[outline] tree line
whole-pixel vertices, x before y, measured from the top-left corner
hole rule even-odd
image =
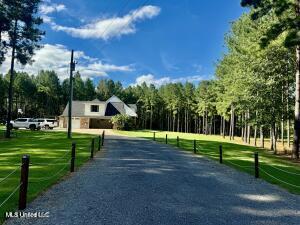
[[[253,139],[253,144],[264,147],[264,138],[270,138],[272,150],[277,153],[278,140],[289,149],[293,143],[292,154],[294,158],[299,158],[300,128],[300,23],[300,0],[242,0],[241,5],[249,8],[249,12],[245,13],[238,19],[232,23],[230,31],[225,35],[225,43],[228,49],[216,64],[215,79],[203,81],[197,85],[190,83],[171,83],[159,87],[143,84],[124,88],[121,83],[110,80],[101,80],[95,87],[92,81],[88,79],[83,81],[79,73],[74,76],[74,100],[91,100],[97,97],[101,100],[106,100],[114,94],[127,103],[138,103],[138,124],[140,128],[155,129],[174,131],[227,135],[232,139],[239,135],[248,144]],[[2,0],[0,4],[0,51],[0,62],[3,62],[9,50],[11,57],[11,68],[9,74],[0,77],[1,112],[2,118],[6,113],[8,122],[12,112],[17,116],[17,109],[24,107],[24,114],[39,116],[58,116],[68,101],[68,79],[60,82],[55,71],[41,71],[35,76],[13,71],[15,58],[22,64],[30,62],[35,49],[41,47],[38,43],[44,33],[37,28],[43,21],[36,15],[40,0]],[[3,34],[8,35],[8,41],[1,38]]]
[[[265,1],[261,0],[242,0],[241,5],[250,9],[248,13],[244,13],[240,18],[232,23],[230,31],[225,37],[225,43],[228,50],[216,64],[214,80],[203,81],[197,86],[188,83],[184,84],[169,84],[156,89],[153,85],[149,87],[137,87],[140,97],[138,101],[142,104],[140,108],[140,117],[142,127],[177,131],[227,135],[232,139],[239,135],[245,143],[250,143],[253,138],[253,145],[264,147],[265,137],[270,138],[272,151],[277,154],[279,139],[286,149],[292,149],[292,158],[299,158],[300,118],[300,22],[300,0]]]
[[[13,89],[14,91],[12,105],[12,118],[23,117],[56,117],[62,114],[63,111],[69,100],[69,79],[60,80],[59,77],[55,71],[42,70],[37,75],[31,75],[25,72],[14,72],[14,80]],[[120,82],[115,82],[111,80],[101,80],[96,88],[93,81],[88,78],[83,80],[80,73],[76,72],[73,78],[73,100],[82,101],[90,101],[96,98],[106,101],[110,97],[113,95],[119,95],[123,92],[123,88]],[[0,116],[3,122],[6,118],[8,107],[8,91],[10,72],[5,75],[0,75]]]

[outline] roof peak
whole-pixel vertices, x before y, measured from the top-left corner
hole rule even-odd
[[[123,102],[121,99],[114,95],[110,97],[106,102]]]

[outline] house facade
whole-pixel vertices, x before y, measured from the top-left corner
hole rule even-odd
[[[96,99],[92,101],[72,101],[72,128],[77,129],[111,129],[113,126],[110,120],[114,115],[120,114],[127,115],[134,118],[137,118],[137,106],[134,104],[126,104],[117,97],[113,96],[106,101],[100,101]],[[68,124],[68,103],[64,110],[62,115],[60,117],[60,121],[59,126],[62,128],[67,128]]]

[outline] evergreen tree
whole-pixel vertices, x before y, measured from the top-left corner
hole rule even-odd
[[[6,9],[7,15],[7,19],[11,22],[8,31],[9,40],[6,45],[11,49],[11,60],[10,77],[8,99],[8,107],[7,122],[6,137],[10,139],[10,126],[12,106],[13,93],[14,71],[15,59],[23,65],[27,64],[31,59],[34,53],[34,50],[40,47],[38,43],[41,39],[43,32],[39,30],[38,26],[42,23],[42,19],[37,16],[38,7],[41,0],[3,0],[2,2]]]
[[[286,47],[295,47],[297,59],[296,66],[297,64],[296,77],[295,109],[294,130],[293,157],[299,159],[300,132],[300,65],[300,34],[299,36],[300,24],[299,22],[300,18],[300,0],[280,0],[282,1],[275,0],[271,0],[267,1],[263,0],[242,0],[242,6],[250,6],[254,8],[252,15],[252,17],[255,21],[268,15],[274,13],[277,19],[277,22],[265,30],[264,36],[261,40],[262,47],[266,47],[273,41],[283,36],[285,38],[284,42]]]
[[[84,83],[84,92],[85,96],[84,98],[85,100],[89,100],[90,101],[95,99],[96,98],[95,87],[92,80],[88,78]]]

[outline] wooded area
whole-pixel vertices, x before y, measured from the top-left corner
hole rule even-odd
[[[264,138],[271,138],[271,148],[276,154],[278,140],[290,150],[290,144],[294,143],[294,158],[299,158],[300,113],[299,108],[300,91],[299,76],[299,61],[300,57],[299,40],[299,1],[258,1],[244,0],[241,5],[249,7],[249,12],[243,15],[231,25],[231,29],[225,37],[225,43],[228,50],[216,64],[215,76],[214,80],[204,80],[198,85],[190,83],[172,83],[160,86],[149,85],[145,84],[123,88],[121,83],[110,80],[101,80],[95,89],[94,82],[90,79],[83,81],[78,71],[74,78],[74,100],[92,100],[96,97],[104,101],[113,95],[120,97],[126,103],[137,103],[139,119],[138,124],[140,128],[155,129],[173,131],[228,135],[232,140],[236,136],[241,136],[245,143],[250,143],[250,138],[254,138],[254,145],[258,145],[258,136],[260,140],[259,146],[264,147]],[[60,115],[68,100],[68,79],[60,81],[55,71],[40,71],[39,74],[30,75],[23,72],[8,73],[4,76],[0,76],[0,113],[3,120],[7,114],[9,94],[8,87],[13,83],[14,96],[13,101],[13,118],[19,116],[17,110],[22,109],[25,116],[35,117]],[[33,45],[28,48],[39,48],[35,44],[43,34],[37,30],[36,37],[31,37]],[[1,41],[2,47],[2,60],[10,46]],[[0,33],[14,28],[4,26],[3,22]],[[10,30],[10,44],[14,44],[14,35]],[[31,55],[30,49],[24,52],[29,54],[24,63],[28,62]],[[29,37],[27,36],[15,39],[20,41]],[[34,5],[35,9],[40,1],[35,1]],[[22,19],[22,13],[15,20]],[[22,63],[22,58],[15,58]],[[40,24],[39,17],[35,23]]]

